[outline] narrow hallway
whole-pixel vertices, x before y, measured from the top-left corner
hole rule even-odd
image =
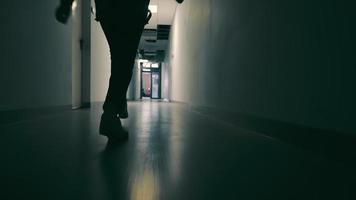
[[[1,4],[0,18],[4,21],[0,38],[0,200],[229,200],[356,200],[356,59],[355,1],[346,0],[298,0],[294,1],[276,0],[107,0],[40,0],[34,1],[12,0]],[[120,143],[108,143],[107,137]]]
[[[1,125],[2,138],[0,142],[1,162],[1,182],[6,183],[2,185],[1,199],[119,199],[144,200],[157,199],[190,199],[194,200],[205,199],[350,199],[356,198],[354,189],[356,177],[353,166],[333,159],[321,154],[312,152],[299,146],[291,145],[264,135],[237,128],[231,124],[203,115],[185,104],[143,101],[145,102],[129,102],[130,121],[124,121],[124,125],[130,132],[129,141],[114,145],[107,144],[107,138],[98,135],[99,118],[101,111],[101,104],[94,104],[91,109],[60,112],[32,119]]]

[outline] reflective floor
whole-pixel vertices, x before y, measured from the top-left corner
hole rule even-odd
[[[324,155],[259,134],[236,128],[230,124],[201,114],[182,104],[151,102],[130,102],[129,106],[130,118],[122,123],[130,132],[129,141],[118,144],[107,144],[107,138],[97,135],[101,110],[100,105],[94,105],[91,109],[61,112],[29,120],[4,125],[0,127],[1,135],[0,145],[1,161],[0,167],[1,199],[39,199],[64,200],[68,199],[103,200],[151,200],[160,199],[164,200],[237,199],[281,199],[285,200],[296,199],[356,199],[356,171],[354,167],[331,159]]]

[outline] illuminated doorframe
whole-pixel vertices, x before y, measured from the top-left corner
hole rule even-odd
[[[143,74],[146,73],[150,73],[150,79],[151,77],[150,86],[150,99],[161,99],[162,79],[161,68],[161,63],[141,63],[140,66],[141,64],[140,83],[140,99],[144,98],[143,97]],[[157,97],[153,97],[153,80],[153,73],[157,73],[159,74],[158,93]],[[155,67],[152,67],[153,66]]]

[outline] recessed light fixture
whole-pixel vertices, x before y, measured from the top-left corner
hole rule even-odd
[[[157,5],[149,5],[149,10],[153,13],[157,13],[158,7]]]
[[[153,68],[159,68],[159,64],[158,63],[154,63],[150,66]]]

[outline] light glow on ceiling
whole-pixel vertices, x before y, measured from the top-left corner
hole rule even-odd
[[[158,9],[158,6],[156,5],[149,5],[149,10],[153,13],[157,13]]]

